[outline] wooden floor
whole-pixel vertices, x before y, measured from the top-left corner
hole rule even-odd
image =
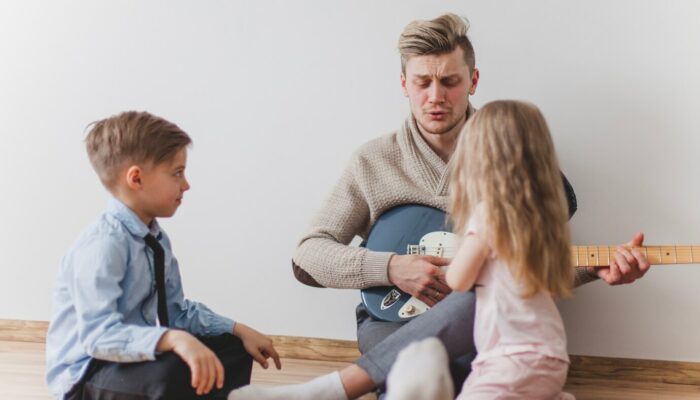
[[[17,342],[0,341],[0,400],[47,400],[51,398],[44,382],[45,361],[44,352],[45,346],[41,343]],[[611,400],[634,399],[642,400],[651,399],[675,400],[680,399],[700,399],[700,387],[695,386],[646,383],[623,381],[582,379],[571,379],[565,389],[576,396],[578,400],[601,399]],[[271,385],[302,382],[319,375],[344,367],[348,363],[287,359],[283,359],[283,371],[263,370],[255,364],[253,375],[253,383]],[[363,400],[373,399],[375,396],[364,396]]]

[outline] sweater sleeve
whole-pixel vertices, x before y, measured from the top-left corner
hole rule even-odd
[[[577,209],[577,199],[573,187],[562,171],[561,175],[568,206],[569,214],[569,218],[573,217]],[[598,279],[597,275],[590,273],[586,267],[576,267],[574,287],[578,287],[582,285]]]
[[[388,261],[394,253],[370,251],[364,248],[347,246],[354,237],[365,230],[370,220],[370,208],[366,196],[359,183],[360,161],[357,153],[344,172],[329,196],[313,219],[311,226],[300,241],[293,258],[296,278],[303,282],[315,286],[338,288],[353,288],[360,289],[375,286],[390,285],[387,274]],[[304,275],[306,279],[299,278]]]

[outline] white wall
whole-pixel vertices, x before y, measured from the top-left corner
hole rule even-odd
[[[469,1],[256,1],[13,1],[0,3],[0,170],[3,174],[0,202],[0,318],[48,320],[51,288],[60,257],[81,230],[101,212],[108,198],[90,168],[81,143],[87,123],[126,109],[148,110],[179,123],[196,142],[188,160],[192,189],[175,218],[161,222],[173,238],[189,296],[272,334],[354,339],[353,311],[359,292],[307,288],[294,281],[289,262],[296,243],[355,148],[363,142],[397,128],[409,109],[399,89],[397,38],[407,22],[452,11],[469,17],[482,78],[474,102],[476,106],[498,98],[528,99],[539,105],[550,122],[564,169],[577,189],[580,206],[572,224],[576,244],[603,244],[627,241],[636,230],[646,230],[649,244],[700,243],[697,176],[700,123],[696,115],[700,105],[700,3],[692,1]],[[699,266],[655,267],[643,280],[630,286],[610,288],[598,282],[579,289],[575,298],[562,304],[573,354],[700,361],[698,303]]]

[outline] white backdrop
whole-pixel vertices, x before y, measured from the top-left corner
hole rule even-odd
[[[60,257],[82,229],[101,213],[108,197],[89,166],[82,143],[87,123],[127,109],[147,110],[176,122],[195,139],[188,166],[192,188],[175,218],[161,222],[172,237],[189,297],[271,334],[355,339],[353,311],[359,292],[306,288],[294,280],[289,262],[294,246],[356,147],[368,140],[396,129],[409,110],[399,86],[398,34],[409,21],[451,11],[469,17],[482,79],[473,102],[477,106],[494,99],[513,98],[534,101],[549,120],[564,170],[578,191],[579,211],[571,223],[576,244],[607,244],[627,241],[636,230],[645,230],[649,244],[700,243],[697,176],[700,123],[700,3],[693,1],[468,1],[234,1],[3,1],[0,5],[0,170],[3,174],[0,208],[0,318],[46,320],[50,317],[51,290]],[[635,285],[611,288],[599,282],[580,289],[562,305],[573,354],[694,361],[700,361],[699,266],[657,267]]]

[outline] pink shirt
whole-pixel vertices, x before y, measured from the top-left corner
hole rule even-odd
[[[478,355],[475,362],[495,357],[528,352],[532,352],[569,362],[566,346],[566,335],[561,317],[550,294],[542,291],[532,297],[526,299],[521,297],[522,285],[515,280],[507,264],[492,253],[485,262],[476,281],[476,309],[474,339]],[[467,234],[479,234],[483,231],[477,211],[469,221]]]

